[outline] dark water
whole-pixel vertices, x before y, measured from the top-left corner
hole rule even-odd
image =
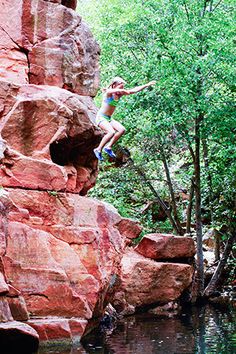
[[[232,310],[206,306],[199,308],[191,308],[174,318],[163,318],[151,315],[144,314],[125,318],[122,322],[118,323],[114,331],[109,334],[100,333],[87,339],[82,345],[69,348],[67,350],[58,348],[43,348],[39,350],[38,354],[84,354],[88,353],[105,354],[152,354],[156,353],[165,354],[204,353],[211,354],[215,353],[219,354],[236,353],[236,313]]]

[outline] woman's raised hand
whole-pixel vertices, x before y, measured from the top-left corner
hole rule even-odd
[[[153,80],[151,81],[146,85],[151,86],[156,84],[156,82],[157,81]]]

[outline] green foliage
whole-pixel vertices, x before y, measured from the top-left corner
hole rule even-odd
[[[154,187],[164,199],[169,198],[161,156],[165,154],[169,165],[175,194],[184,188],[189,191],[193,172],[192,156],[189,152],[189,148],[195,149],[194,141],[196,117],[203,116],[200,126],[201,139],[205,139],[208,146],[208,169],[206,171],[202,155],[202,199],[204,208],[213,212],[213,221],[216,225],[231,224],[235,219],[236,169],[235,135],[236,127],[234,111],[235,89],[234,16],[234,2],[230,0],[226,1],[170,0],[125,1],[121,0],[81,0],[77,10],[89,24],[101,47],[102,52],[101,59],[102,86],[106,86],[112,77],[119,75],[127,81],[131,87],[156,78],[157,84],[154,88],[123,98],[115,117],[127,127],[127,133],[122,139],[122,144],[130,150],[135,163],[143,167]],[[100,174],[97,185],[92,193],[98,197],[108,201],[115,205],[124,216],[140,217],[148,229],[156,230],[161,229],[160,225],[153,224],[148,214],[142,215],[140,211],[145,203],[154,198],[151,192],[134,172],[130,166],[119,169],[105,169]],[[101,98],[99,94],[96,103],[100,105]],[[180,214],[182,206],[180,202],[178,208]],[[164,229],[171,226],[163,224]]]
[[[233,245],[231,256],[229,258],[227,263],[228,271],[228,277],[227,282],[230,284],[234,284],[236,276],[236,270],[235,266],[236,262],[236,245]]]
[[[47,192],[50,196],[54,196],[57,197],[58,193],[57,191],[47,191]]]

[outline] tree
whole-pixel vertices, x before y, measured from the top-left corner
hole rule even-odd
[[[223,220],[230,230],[236,216],[232,204],[235,197],[235,133],[236,129],[233,111],[235,91],[232,61],[234,56],[233,51],[233,1],[205,0],[161,0],[133,1],[127,2],[120,0],[93,0],[86,2],[82,1],[85,18],[89,21],[102,48],[101,66],[104,84],[109,81],[111,74],[124,77],[132,86],[153,79],[159,79],[155,88],[127,98],[121,105],[117,118],[125,122],[128,132],[123,141],[132,153],[132,157],[137,167],[133,171],[145,171],[145,176],[139,173],[140,178],[134,177],[132,170],[128,172],[131,179],[135,180],[138,198],[155,199],[157,195],[164,200],[167,195],[173,210],[166,209],[172,227],[181,233],[181,203],[176,203],[176,196],[183,185],[191,195],[194,189],[194,196],[189,202],[188,226],[191,219],[191,203],[194,202],[197,239],[197,296],[203,296],[204,284],[202,242],[202,209],[210,211],[212,226],[221,228]],[[129,188],[123,178],[120,204],[124,203],[134,205],[126,199]],[[116,199],[118,203],[117,194],[108,196],[109,201]],[[119,181],[127,173],[122,170]],[[99,192],[107,197],[108,191]],[[115,182],[114,188],[119,189],[119,184]],[[141,199],[135,204],[140,206]],[[222,180],[226,188],[222,189]]]

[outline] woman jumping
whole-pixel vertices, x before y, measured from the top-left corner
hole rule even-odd
[[[94,153],[98,160],[101,161],[103,160],[102,153],[103,147],[105,153],[107,153],[110,157],[115,158],[116,156],[112,150],[113,144],[125,133],[125,129],[123,125],[117,121],[112,118],[112,116],[118,103],[120,99],[123,95],[128,95],[137,93],[150,86],[154,85],[157,81],[152,81],[144,85],[135,87],[131,89],[123,89],[126,83],[123,79],[119,77],[115,77],[112,81],[108,88],[103,89],[104,93],[104,97],[102,105],[96,116],[96,122],[99,127],[105,132],[105,134],[100,143],[98,147],[94,149]],[[105,144],[107,146],[104,148]]]

